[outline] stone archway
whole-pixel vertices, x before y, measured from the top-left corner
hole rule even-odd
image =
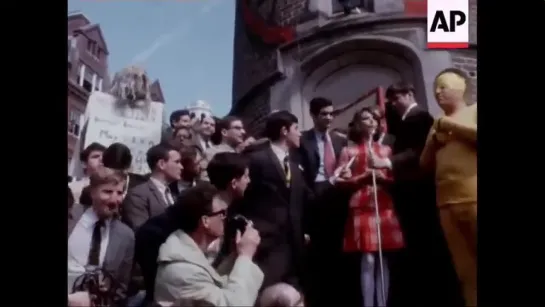
[[[307,129],[313,125],[308,110],[308,103],[313,97],[320,96],[331,99],[334,103],[336,108],[340,108],[355,101],[363,94],[379,86],[386,87],[395,82],[405,80],[414,83],[417,94],[417,99],[426,109],[427,103],[425,84],[421,62],[418,51],[409,42],[395,37],[362,35],[339,41],[318,50],[305,58],[301,65],[301,73],[300,106],[296,108],[299,117],[302,121],[302,128]],[[370,104],[373,99],[362,101],[360,107]]]

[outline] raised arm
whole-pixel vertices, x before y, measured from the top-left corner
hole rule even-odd
[[[164,281],[168,286],[168,292],[170,292],[170,296],[179,298],[179,302],[175,302],[175,306],[187,306],[191,302],[205,302],[215,306],[253,306],[257,298],[258,292],[263,282],[264,275],[257,265],[253,263],[252,259],[246,256],[238,256],[230,273],[225,284],[219,286],[211,280],[209,273],[202,268],[190,263],[182,263],[170,264],[174,266],[171,270],[172,273],[162,277],[168,279]]]

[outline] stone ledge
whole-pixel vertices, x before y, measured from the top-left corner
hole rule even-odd
[[[348,28],[367,28],[386,24],[415,23],[419,23],[426,22],[426,17],[418,16],[407,16],[399,13],[393,14],[370,14],[362,13],[361,15],[347,16],[339,20],[334,18],[323,24],[312,27],[307,23],[319,23],[318,20],[308,22],[297,26],[307,30],[297,34],[297,38],[293,41],[280,46],[278,50],[285,52],[299,45],[315,39],[322,35],[332,36],[335,33]]]

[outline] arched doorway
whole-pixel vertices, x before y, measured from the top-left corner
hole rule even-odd
[[[405,80],[414,83],[417,94],[417,100],[423,107],[427,107],[427,101],[420,59],[412,46],[404,40],[391,37],[368,36],[337,42],[321,49],[306,58],[301,65],[301,72],[304,76],[301,89],[301,113],[302,125],[304,129],[309,129],[312,125],[307,103],[313,98],[319,96],[325,97],[333,101],[336,109],[345,108],[348,104],[352,104],[360,97],[378,87],[386,88],[391,84],[401,80]],[[368,105],[376,104],[376,98],[371,97],[368,99],[364,99],[346,110],[346,112]]]

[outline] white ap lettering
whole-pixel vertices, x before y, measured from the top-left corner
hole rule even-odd
[[[438,28],[446,32],[455,32],[456,26],[460,26],[464,24],[467,18],[465,13],[461,11],[457,10],[451,11],[449,13],[449,22],[447,22],[444,12],[439,10],[435,14],[432,23],[431,27],[430,32],[435,32]]]

